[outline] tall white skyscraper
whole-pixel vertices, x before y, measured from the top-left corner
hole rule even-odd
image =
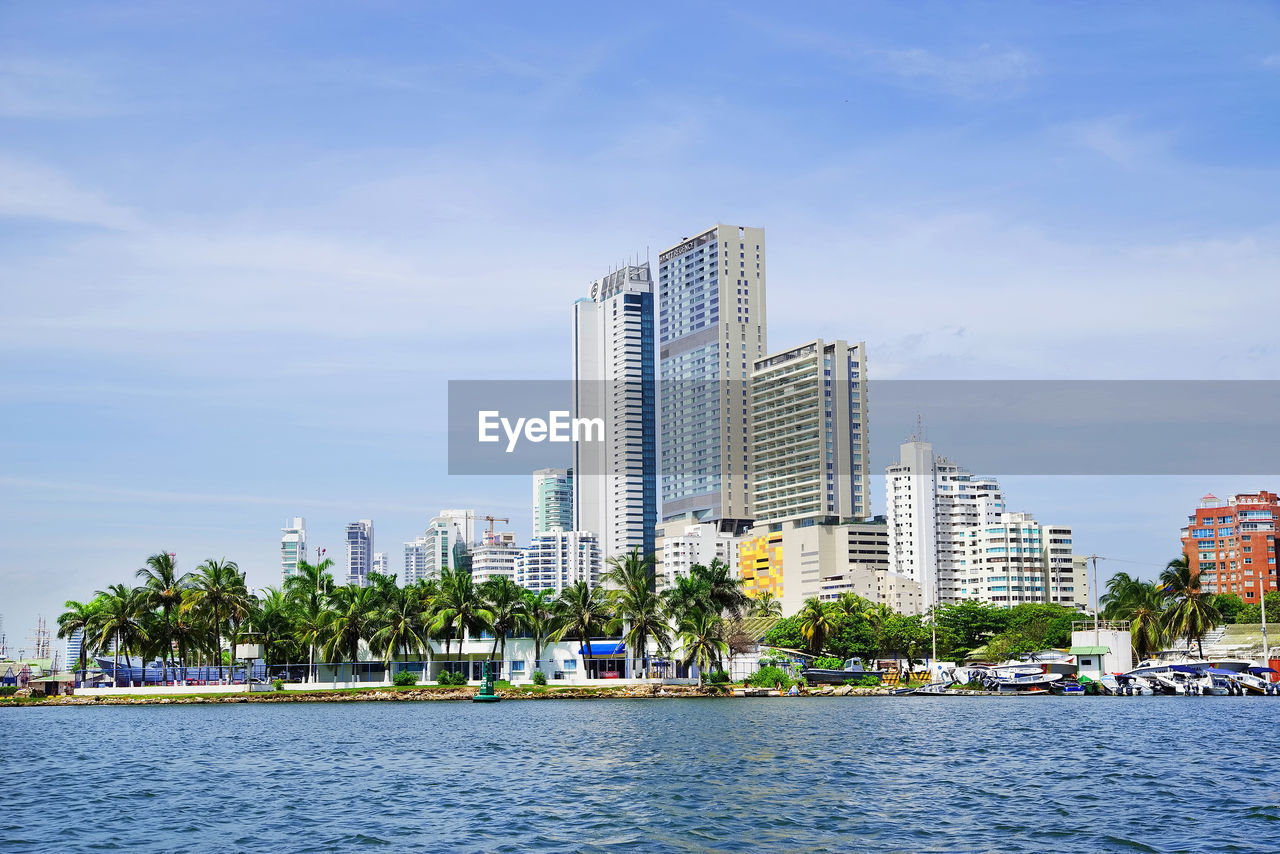
[[[765,234],[763,229],[718,225],[694,237],[684,239],[659,255],[658,285],[660,314],[658,335],[660,354],[661,495],[663,519],[686,517],[692,522],[720,521],[721,530],[742,530],[754,517],[751,468],[752,445],[750,375],[755,362],[767,353],[766,320]]]
[[[282,576],[285,581],[296,574],[299,562],[307,562],[306,527],[305,517],[292,517],[286,521],[281,540],[281,560]]]
[[[820,339],[756,361],[752,379],[754,512],[758,523],[798,519],[829,522],[870,517],[870,477],[866,462],[867,440],[867,404],[865,375],[865,343],[827,342]]]
[[[473,530],[474,511],[443,511],[431,520],[424,534],[404,544],[404,574],[401,583],[406,586],[422,580],[439,578],[444,569],[461,569],[467,561],[467,534],[468,522]]]
[[[886,468],[886,499],[890,554],[894,571],[920,584],[922,608],[926,611],[935,604],[953,602],[965,597],[959,571],[966,559],[968,529],[975,526],[998,525],[1004,509],[1004,498],[996,479],[974,476],[956,464],[934,453],[931,443],[913,440],[900,445],[900,461]]]
[[[375,552],[373,556],[372,568],[371,572],[386,575],[396,575],[396,571],[392,566],[388,554],[384,552]]]
[[[369,574],[373,566],[374,533],[372,519],[349,523],[346,527],[347,561],[347,584],[367,587]]]
[[[602,554],[608,558],[639,548],[644,555],[653,553],[658,502],[657,463],[656,379],[653,284],[647,262],[642,265],[628,265],[591,284],[591,296],[575,302],[573,312],[574,337],[572,417],[597,418],[604,422],[604,435],[573,443],[573,529],[597,533]]]
[[[547,468],[534,471],[533,476],[532,517],[534,534],[548,532],[572,530],[574,526],[573,517],[573,469]]]

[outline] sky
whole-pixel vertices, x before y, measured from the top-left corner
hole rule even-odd
[[[875,379],[1174,379],[1212,382],[1280,377],[1275,332],[1280,304],[1280,10],[1273,4],[700,3],[696,4],[201,3],[0,4],[0,612],[11,647],[25,643],[39,614],[52,622],[63,603],[130,577],[150,553],[172,551],[186,570],[211,557],[237,560],[254,588],[278,582],[279,529],[292,514],[307,517],[310,541],[343,564],[344,523],[372,517],[377,550],[398,554],[441,508],[473,508],[529,533],[529,479],[447,475],[445,388],[450,379],[566,379],[571,305],[596,277],[720,222],[766,228],[770,350],[821,337],[867,341],[872,446],[901,442],[906,430],[874,421]],[[1102,570],[1152,576],[1179,548],[1177,531],[1200,496],[1278,487],[1280,478],[1258,475],[1004,477],[1009,506],[1076,529],[1076,549],[1110,558]]]

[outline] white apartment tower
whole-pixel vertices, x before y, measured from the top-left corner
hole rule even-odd
[[[767,353],[766,324],[765,234],[763,229],[719,225],[680,242],[659,254],[658,284],[659,308],[658,344],[659,350],[662,509],[665,520],[689,515],[694,522],[718,522],[722,529],[739,533],[754,516],[752,497],[750,375],[755,362]]]
[[[362,520],[347,524],[345,534],[347,549],[347,585],[368,586],[368,577],[373,568],[374,552],[374,533],[372,520]]]
[[[530,545],[521,551],[515,565],[515,582],[521,586],[533,590],[547,590],[555,594],[581,580],[593,585],[598,584],[603,567],[603,559],[598,536],[592,532],[570,531],[545,533],[534,536]]]
[[[286,581],[297,573],[298,563],[307,561],[306,524],[304,517],[290,517],[282,530],[283,534],[281,540],[281,559],[282,577]]]
[[[867,444],[866,343],[826,342],[820,339],[755,361],[752,377],[753,506],[757,523],[801,519],[833,522],[870,517],[870,477],[865,458]]]
[[[572,530],[574,526],[573,517],[573,469],[547,468],[533,472],[532,520],[534,534],[549,532]]]
[[[471,557],[471,573],[474,583],[479,584],[492,578],[503,577],[514,579],[516,572],[516,564],[522,550],[516,543],[515,534],[508,532],[485,533],[482,543],[473,549]]]
[[[572,418],[600,419],[604,425],[603,436],[585,435],[573,443],[572,496],[573,530],[597,533],[601,551],[607,558],[639,548],[644,555],[653,552],[658,508],[656,390],[653,283],[648,263],[628,265],[591,284],[590,297],[577,300],[573,307],[574,340]]]
[[[387,553],[383,552],[375,552],[373,555],[372,572],[384,575],[389,575],[393,576],[396,574],[391,565],[390,559]]]
[[[964,552],[957,569],[957,598],[973,599],[1005,607],[1028,603],[1050,603],[1085,608],[1088,604],[1087,585],[1077,568],[1072,549],[1072,531],[1070,527],[1043,525],[1028,513],[1004,513],[999,523],[969,526],[963,533]]]
[[[473,511],[442,511],[441,515],[433,518],[428,525],[425,533],[414,540],[404,544],[404,575],[401,583],[407,586],[421,580],[438,579],[445,569],[458,569],[464,564],[467,554],[467,514]]]
[[[1004,508],[1004,499],[997,482],[990,478],[975,477],[960,466],[934,453],[931,443],[913,440],[900,445],[900,461],[886,468],[886,499],[890,557],[894,571],[920,584],[921,607],[926,612],[936,604],[954,602],[963,597],[957,571],[965,557],[965,536],[969,527],[999,524]]]

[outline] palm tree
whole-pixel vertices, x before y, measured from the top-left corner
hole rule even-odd
[[[864,615],[871,603],[852,592],[843,592],[828,607],[833,616],[852,618]]]
[[[98,600],[94,599],[87,603],[71,600],[64,602],[66,610],[57,619],[58,627],[57,638],[70,638],[78,631],[81,635],[79,669],[82,679],[86,666],[86,657],[92,642],[91,633],[96,622],[99,610]]]
[[[822,603],[816,598],[810,598],[804,602],[802,609],[797,616],[800,626],[800,630],[810,653],[819,654],[833,626],[831,617]]]
[[[766,590],[755,597],[752,612],[757,616],[765,617],[774,616],[781,617],[782,613],[782,604],[772,592]]]
[[[592,586],[582,579],[564,588],[556,601],[556,607],[559,617],[559,626],[552,635],[554,640],[560,641],[567,637],[574,638],[579,641],[584,657],[584,662],[592,657],[590,638],[598,632],[606,632],[612,627],[612,616],[607,597],[602,588]]]
[[[604,580],[614,588],[608,591],[615,613],[623,622],[625,647],[630,651],[634,674],[637,664],[642,667],[647,655],[648,642],[651,637],[656,641],[660,650],[670,647],[670,630],[662,600],[655,592],[655,555],[641,556],[639,548],[635,547],[624,556],[610,558]]]
[[[221,653],[224,621],[232,611],[245,611],[247,592],[244,588],[244,581],[236,563],[224,558],[220,560],[209,559],[199,566],[182,605],[182,612],[196,611],[205,614],[209,620],[213,652],[219,668],[219,679],[223,677]]]
[[[538,669],[542,668],[541,654],[544,643],[558,626],[555,605],[548,590],[524,590],[521,595],[524,602],[523,612],[520,617],[520,626],[532,635],[535,645],[535,665]]]
[[[494,635],[494,646],[489,658],[500,661],[505,658],[505,644],[508,634],[519,626],[521,614],[524,608],[524,600],[521,594],[521,588],[510,578],[503,576],[497,576],[482,583],[479,588],[479,594],[490,614],[489,626]],[[502,658],[497,658],[500,649]]]
[[[1213,595],[1202,592],[1198,576],[1192,572],[1185,555],[1169,562],[1161,577],[1161,590],[1169,597],[1171,604],[1165,615],[1165,625],[1175,636],[1182,636],[1196,641],[1201,659],[1204,657],[1202,638],[1222,618],[1212,603]]]
[[[664,590],[663,595],[668,612],[678,625],[695,610],[708,610],[710,606],[709,586],[703,576],[695,572],[688,575],[676,575],[674,583]]]
[[[267,587],[262,591],[263,595],[254,602],[247,619],[249,625],[261,641],[264,649],[264,661],[268,666],[271,662],[273,649],[288,638],[293,632],[292,622],[289,615],[289,602],[282,591],[273,587]]]
[[[323,651],[326,658],[358,662],[360,641],[369,641],[376,629],[377,605],[377,591],[373,588],[348,585],[335,588],[330,595],[330,602],[323,619]]]
[[[715,558],[707,565],[695,564],[691,569],[691,574],[703,581],[706,588],[706,595],[712,611],[718,615],[739,618],[750,605],[750,599],[744,591],[741,579],[734,576],[730,567],[719,558]]]
[[[153,639],[159,644],[163,662],[172,659],[172,614],[182,604],[183,592],[188,583],[189,575],[178,572],[175,554],[161,551],[147,558],[145,566],[136,571],[136,577],[142,579],[147,603],[150,607],[158,607],[161,611],[162,621],[159,626],[159,636]]]
[[[371,647],[383,650],[388,679],[392,676],[391,670],[394,657],[401,652],[418,652],[428,646],[427,636],[420,599],[414,589],[393,588],[389,591],[380,592],[379,597],[391,597],[383,606],[377,620],[378,626],[370,640]]]
[[[333,587],[333,579],[328,570],[334,565],[332,559],[326,558],[315,564],[299,560],[295,574],[284,580],[284,592],[293,604],[298,620],[298,640],[308,646],[311,676],[312,681],[316,679],[316,653],[323,627],[323,615],[326,609],[326,600]]]
[[[112,584],[104,591],[96,592],[96,600],[99,604],[99,609],[92,626],[96,636],[93,641],[94,646],[100,649],[113,648],[113,663],[112,678],[114,686],[119,687],[119,652],[140,642],[142,631],[139,619],[144,608],[140,592],[123,584]]]
[[[728,646],[721,636],[722,618],[708,611],[695,609],[679,624],[679,640],[684,652],[683,663],[687,666],[695,663],[699,670],[699,685],[704,684],[705,676],[712,666],[718,666],[722,656],[728,651]]]
[[[307,647],[309,654],[309,677],[312,682],[319,680],[316,660],[316,653],[324,638],[326,629],[328,610],[325,600],[308,596],[291,602],[294,636],[298,643]]]
[[[436,601],[435,618],[431,625],[431,633],[446,632],[446,658],[448,658],[451,638],[456,629],[461,657],[463,640],[468,630],[475,632],[491,622],[492,614],[484,605],[478,594],[471,575],[468,571],[447,569],[441,574],[439,593]]]

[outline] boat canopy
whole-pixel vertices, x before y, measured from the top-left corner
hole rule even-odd
[[[1278,672],[1274,668],[1259,666],[1253,666],[1248,668],[1249,672],[1256,675],[1267,673],[1274,673]]]

